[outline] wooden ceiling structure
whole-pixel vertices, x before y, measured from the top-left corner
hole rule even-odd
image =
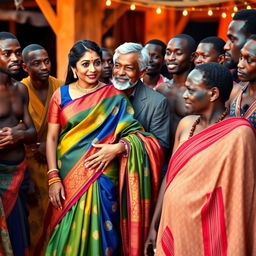
[[[38,6],[56,35],[56,46],[57,76],[63,79],[65,75],[67,64],[67,56],[70,49],[74,42],[80,39],[90,39],[100,44],[103,36],[118,20],[127,10],[130,10],[130,1],[125,0],[126,3],[117,0],[113,0],[111,7],[106,7],[105,0],[23,0],[23,5],[26,9],[32,7]],[[182,33],[187,24],[191,19],[198,20],[208,20],[212,17],[207,16],[207,13],[198,11],[190,12],[188,15],[184,16],[174,7],[168,9],[161,15],[156,15],[155,9],[149,8],[139,4],[136,10],[145,12],[146,25],[145,30],[145,41],[154,38],[158,38],[166,42],[175,34]],[[227,18],[222,19],[220,12],[215,19],[219,19],[219,27],[218,36],[225,38],[228,25],[231,19],[231,10],[235,4],[233,0],[223,4],[227,10]],[[9,9],[14,7],[13,0],[1,0],[0,9]],[[111,11],[106,14],[105,8],[111,8]]]

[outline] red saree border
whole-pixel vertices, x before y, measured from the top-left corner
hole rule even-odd
[[[182,144],[176,151],[171,159],[169,163],[168,169],[166,177],[166,186],[165,190],[166,190],[174,178],[178,173],[190,159],[198,153],[202,151],[216,142],[236,128],[243,125],[247,126],[252,127],[249,121],[243,118],[237,117],[233,117],[224,120],[218,123],[211,126],[199,133],[195,135],[191,138]]]
[[[212,191],[214,192],[206,194],[207,200],[201,211],[202,229],[203,238],[204,252],[204,256],[227,256],[227,248],[228,246],[225,219],[224,204],[222,190],[221,186]]]
[[[18,197],[20,186],[23,180],[25,171],[27,166],[27,160],[25,160],[19,164],[18,167],[17,171],[14,174],[12,178],[11,183],[7,190],[3,193],[2,197],[2,201],[5,213],[6,218],[9,216],[15,204]]]
[[[165,256],[172,256],[176,255],[174,253],[174,239],[171,231],[169,227],[167,225],[162,235],[161,241],[161,245],[163,250],[165,254]]]

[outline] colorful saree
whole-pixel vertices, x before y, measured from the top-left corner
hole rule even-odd
[[[4,225],[6,221],[14,255],[18,255],[23,256],[28,255],[28,236],[26,218],[26,211],[24,207],[25,202],[22,199],[22,194],[21,187],[24,177],[25,172],[28,162],[24,161],[18,165],[10,162],[6,162],[0,161],[0,191],[1,201],[3,205],[4,215],[1,216],[2,220],[1,221]],[[5,244],[6,248],[8,248],[8,244]],[[5,220],[2,218],[6,218]]]
[[[163,206],[157,240],[156,255],[197,256],[201,255],[210,256],[249,256],[256,255],[256,189],[255,185],[256,165],[256,139],[254,130],[249,122],[241,118],[229,118],[212,126],[197,134],[182,144],[174,154],[170,161],[166,178],[166,188],[163,201]]]
[[[143,242],[146,237],[150,220],[150,212],[157,194],[160,172],[163,161],[163,153],[157,140],[143,131],[141,126],[133,117],[133,109],[125,96],[112,86],[106,85],[91,93],[74,100],[70,98],[68,85],[64,85],[52,97],[49,113],[49,122],[61,124],[61,132],[57,149],[58,166],[65,190],[66,199],[63,203],[63,210],[53,209],[51,224],[52,234],[45,255],[70,255],[74,256],[83,255],[121,255],[122,250],[125,255],[141,255],[143,248]],[[85,167],[84,160],[98,150],[90,145],[94,143],[117,143],[121,138],[129,143],[129,156],[120,156],[120,166],[117,159],[111,162],[105,170],[96,172]]]
[[[28,167],[30,178],[35,186],[35,190],[33,195],[30,194],[30,198],[32,195],[34,200],[30,200],[28,205],[29,209],[29,221],[31,242],[30,246],[30,250],[33,255],[34,253],[35,247],[38,242],[42,232],[42,222],[45,216],[47,208],[49,203],[48,196],[48,184],[46,175],[47,169],[47,162],[39,162],[34,155],[31,145],[26,145],[26,155],[28,162]],[[45,142],[47,133],[47,118],[49,103],[53,93],[63,82],[51,76],[50,76],[48,80],[49,84],[47,97],[46,102],[42,102],[37,92],[32,85],[30,77],[24,78],[21,82],[26,85],[29,95],[29,111],[37,132],[38,136],[38,142]],[[44,255],[43,251],[40,255]],[[36,254],[38,255],[38,251]]]

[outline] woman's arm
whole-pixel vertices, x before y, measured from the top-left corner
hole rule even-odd
[[[58,170],[57,166],[56,151],[58,141],[60,126],[59,124],[49,123],[48,124],[48,130],[46,142],[46,154],[48,166],[49,170]],[[49,197],[54,207],[62,209],[61,198],[65,201],[65,197],[64,188],[61,181],[49,185]]]

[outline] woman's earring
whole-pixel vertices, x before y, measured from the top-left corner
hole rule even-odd
[[[77,75],[74,69],[72,68],[73,75],[74,79],[77,79]]]

